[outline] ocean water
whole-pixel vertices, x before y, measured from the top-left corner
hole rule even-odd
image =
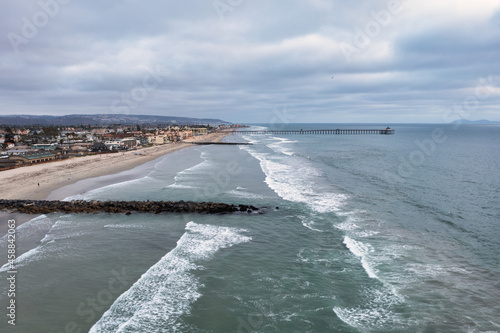
[[[460,125],[393,125],[396,135],[261,135],[243,134],[227,137],[227,141],[249,141],[254,145],[238,146],[201,146],[180,151],[166,156],[116,182],[101,180],[103,185],[68,198],[95,200],[194,200],[249,204],[265,207],[264,214],[248,213],[219,215],[185,214],[80,215],[50,214],[37,217],[18,228],[17,325],[12,328],[4,317],[0,322],[0,332],[500,332],[500,126]],[[286,129],[341,128],[385,128],[379,125],[292,124],[279,126]],[[5,309],[8,301],[6,284],[1,283],[0,304]],[[6,262],[6,237],[0,239],[1,262]],[[7,274],[5,265],[0,271],[0,280],[5,281]]]

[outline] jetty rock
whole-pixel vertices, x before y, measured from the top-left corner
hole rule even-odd
[[[8,200],[0,199],[0,210],[24,213],[29,214],[44,214],[56,212],[71,213],[97,213],[101,212],[112,213],[123,213],[129,215],[133,212],[150,213],[158,214],[163,213],[195,213],[218,214],[241,212],[261,212],[261,209],[248,205],[240,205],[212,202],[170,201],[100,201],[93,200],[91,201],[79,200],[70,201],[48,200]]]

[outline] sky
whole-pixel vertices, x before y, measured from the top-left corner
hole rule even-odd
[[[479,119],[500,120],[500,0],[274,0],[187,0],[183,1],[161,0],[0,0],[0,115],[15,114],[48,115],[79,114],[141,114],[214,118],[243,123],[299,122],[328,123],[446,123],[460,119],[475,120]]]

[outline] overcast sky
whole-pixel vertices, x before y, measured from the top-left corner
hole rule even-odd
[[[387,123],[410,122],[449,122],[460,118],[500,120],[500,0],[409,0],[395,1],[363,0],[181,0],[0,0],[0,114],[27,114],[124,113],[217,118],[234,122],[368,122]]]

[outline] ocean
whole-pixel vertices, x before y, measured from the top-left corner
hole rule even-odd
[[[194,214],[93,214],[83,215],[49,214],[36,217],[17,228],[16,326],[10,326],[4,313],[0,322],[0,332],[215,332],[500,332],[500,126],[464,125],[392,125],[396,135],[320,135],[242,134],[226,137],[225,141],[253,143],[239,146],[199,146],[175,152],[124,174],[95,178],[91,190],[79,194],[84,185],[75,183],[72,199],[101,200],[189,200],[249,204],[264,208],[263,213],[214,215]],[[385,128],[386,125],[274,124],[271,129]],[[6,314],[9,300],[7,283],[1,282],[0,305]],[[7,237],[0,238],[0,261],[7,262]],[[0,268],[0,281],[6,281],[8,267]],[[251,129],[270,129],[269,125],[257,124]]]

